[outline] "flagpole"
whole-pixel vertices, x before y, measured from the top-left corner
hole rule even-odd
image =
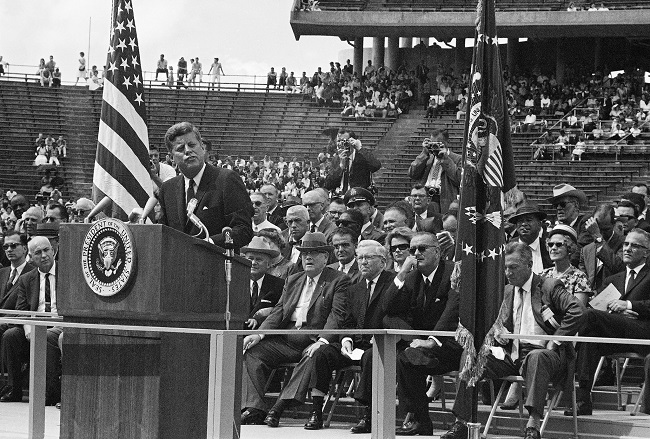
[[[92,17],[89,17],[89,21],[88,40],[87,59],[87,63],[86,68],[87,66],[86,73],[86,75],[88,71],[88,67],[90,67],[90,57],[91,37],[91,27]]]

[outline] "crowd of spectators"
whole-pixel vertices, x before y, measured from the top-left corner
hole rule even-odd
[[[48,165],[61,166],[60,158],[67,158],[67,141],[65,140],[63,135],[61,135],[55,140],[52,135],[45,136],[40,132],[38,136],[35,140],[35,155],[34,166]]]

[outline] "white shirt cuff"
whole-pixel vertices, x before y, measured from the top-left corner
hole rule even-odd
[[[264,339],[265,335],[266,334],[256,334],[260,337],[260,341]]]
[[[439,348],[440,346],[441,348],[442,344],[437,338],[433,336],[429,336],[428,339],[428,340],[432,340],[436,343]]]
[[[329,341],[322,337],[320,337],[317,341],[325,344],[329,344]]]
[[[632,306],[631,300],[630,302],[629,300],[625,302],[627,302],[627,308],[628,310],[632,310],[633,307]]]
[[[349,341],[352,345],[353,343],[353,341],[351,337],[344,337],[341,341],[342,346],[346,341]]]
[[[396,288],[401,289],[403,287],[404,283],[404,281],[400,281],[396,276],[394,279],[394,284],[398,287]]]

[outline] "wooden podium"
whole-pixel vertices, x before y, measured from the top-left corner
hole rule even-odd
[[[60,437],[67,439],[108,438],[112,439],[205,438],[208,412],[209,336],[177,333],[66,329],[64,334],[61,426]],[[162,225],[128,225],[133,236],[136,259],[135,273],[127,286],[116,295],[106,297],[95,294],[86,283],[81,264],[82,245],[91,224],[64,224],[60,230],[60,250],[57,306],[59,314],[68,322],[220,329],[225,329],[226,287],[223,249]],[[250,264],[246,259],[236,256],[232,259],[232,280],[230,288],[230,329],[242,329],[248,314]],[[241,362],[241,349],[237,349],[233,362]],[[236,413],[238,413],[241,394],[235,397]]]

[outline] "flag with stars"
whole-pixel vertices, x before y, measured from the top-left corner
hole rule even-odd
[[[134,208],[144,206],[153,193],[153,187],[149,172],[149,143],[140,58],[132,1],[113,0],[113,15],[110,44],[107,57],[98,140],[93,180],[94,201],[108,197],[112,202],[112,216],[125,219]]]
[[[502,225],[502,213],[505,199],[516,191],[516,185],[508,116],[495,21],[495,0],[479,0],[478,5],[469,97],[464,136],[462,174],[454,275],[452,280],[460,295],[459,324],[456,337],[467,353],[460,375],[470,386],[474,385],[482,372],[492,339],[490,329],[498,313],[504,285],[503,254],[505,237]]]

